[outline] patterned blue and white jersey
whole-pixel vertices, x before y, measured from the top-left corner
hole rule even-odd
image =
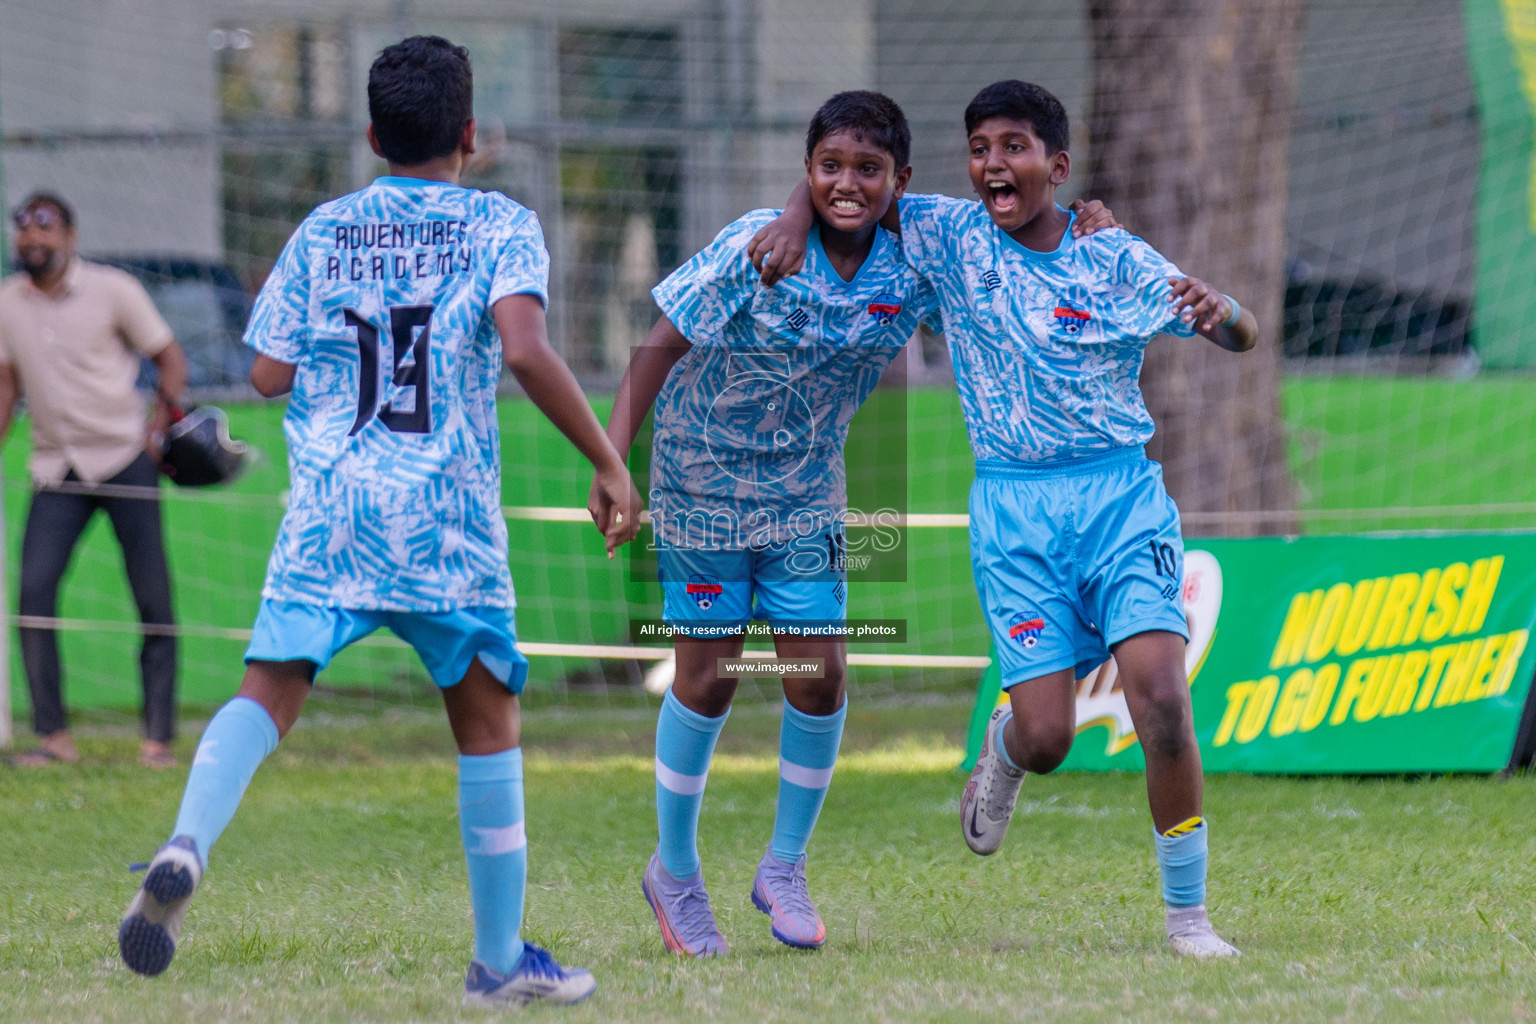
[[[905,196],[900,202],[903,250],[909,262],[936,288],[962,406],[976,459],[1035,463],[1059,461],[1147,443],[1155,429],[1138,386],[1146,343],[1157,334],[1194,335],[1172,311],[1169,280],[1184,274],[1144,241],[1116,228],[1075,240],[1068,229],[1056,251],[1041,253],[1022,246],[994,224],[981,202],[938,195]]]
[[[501,493],[495,391],[501,368],[501,343],[490,313],[493,302],[522,292],[546,301],[549,261],[536,215],[501,194],[409,178],[381,177],[367,188],[318,207],[295,231],[258,296],[244,341],[263,355],[298,367],[283,426],[289,450],[290,497],[269,564],[263,597],[361,610],[442,611],[471,606],[509,607],[513,603]]]
[[[652,290],[659,307],[694,347],[676,364],[655,403],[650,509],[662,543],[685,547],[738,548],[785,542],[840,521],[847,502],[843,450],[852,418],[924,317],[936,318],[937,294],[901,257],[899,240],[877,227],[871,251],[852,281],[843,281],[827,257],[817,227],[812,229],[803,271],[771,288],[763,288],[746,252],[750,239],[779,212],[758,209],[727,226],[715,240]]]

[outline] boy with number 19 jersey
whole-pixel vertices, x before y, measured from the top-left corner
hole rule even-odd
[[[318,207],[295,231],[258,298],[244,339],[259,353],[251,380],[268,397],[293,390],[283,425],[289,449],[290,499],[271,557],[239,694],[216,714],[201,739],[172,837],[157,853],[119,931],[122,958],[138,973],[156,975],[169,965],[187,905],[255,770],[297,718],[315,676],[341,648],[386,627],[415,648],[442,693],[459,752],[459,816],[474,920],[475,952],[465,982],[465,1002],[513,1007],[534,1000],[574,1003],[594,991],[590,972],[565,968],[519,936],[527,870],[518,707],[528,664],[517,650],[501,493],[495,390],[504,360],[536,404],[597,467],[602,484],[593,508],[612,548],[632,534],[640,505],[625,468],[543,330],[549,260],[535,215],[505,197],[462,187],[457,182],[475,143],[468,52],[438,37],[413,37],[382,51],[369,73],[370,141],[392,171],[363,190]]]
[[[298,367],[284,423],[290,463],[290,500],[271,557],[263,595],[267,601],[376,611],[440,612],[462,607],[510,609],[514,603],[501,498],[495,392],[501,369],[500,343],[488,309],[504,296],[527,293],[547,303],[548,257],[536,215],[503,195],[410,178],[381,177],[365,189],[320,206],[305,219],[285,248],[256,302],[244,340],[264,356]]]

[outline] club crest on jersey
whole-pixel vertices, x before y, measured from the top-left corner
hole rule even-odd
[[[902,302],[901,297],[890,293],[880,293],[867,307],[868,313],[880,327],[889,326],[900,313],[902,308]]]
[[[1032,648],[1037,645],[1045,627],[1045,623],[1040,617],[1023,614],[1017,614],[1009,620],[1009,637],[1024,648]]]
[[[797,333],[803,330],[808,324],[810,320],[809,314],[802,308],[797,307],[786,317],[785,324],[793,331]]]
[[[1069,334],[1078,334],[1091,318],[1089,313],[1067,306],[1057,305],[1053,312],[1053,316],[1061,327]]]
[[[723,592],[723,587],[718,578],[708,574],[692,574],[686,586],[686,592],[701,611],[708,611],[720,597]]]

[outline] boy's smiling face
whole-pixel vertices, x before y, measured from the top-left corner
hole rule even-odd
[[[859,138],[851,131],[841,130],[830,133],[817,142],[806,162],[808,182],[812,204],[824,224],[832,229],[850,233],[857,233],[876,224],[885,213],[893,199],[900,198],[911,176],[911,166],[898,168],[892,154],[873,142]]]
[[[969,172],[972,183],[994,222],[1005,231],[1013,233],[1054,207],[1054,188],[1066,182],[1070,172],[1070,158],[1066,150],[1050,153],[1029,122],[999,116],[987,119],[976,126],[969,139]]]

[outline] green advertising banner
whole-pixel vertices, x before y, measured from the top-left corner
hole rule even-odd
[[[1536,151],[1533,147],[1536,104],[1536,0],[1466,0],[1466,35],[1477,96],[1482,148],[1476,220],[1477,260],[1475,343],[1482,364],[1497,368],[1536,366],[1536,291],[1530,284],[1536,277]]]
[[[1192,636],[1187,659],[1196,729],[1206,772],[1315,773],[1495,772],[1508,766],[1536,665],[1529,634],[1536,620],[1536,533],[1190,541],[1185,556],[1184,602]],[[1145,766],[1113,661],[1077,684],[1078,737],[1063,769],[1136,770]],[[1000,700],[995,673],[979,695],[979,713]]]

